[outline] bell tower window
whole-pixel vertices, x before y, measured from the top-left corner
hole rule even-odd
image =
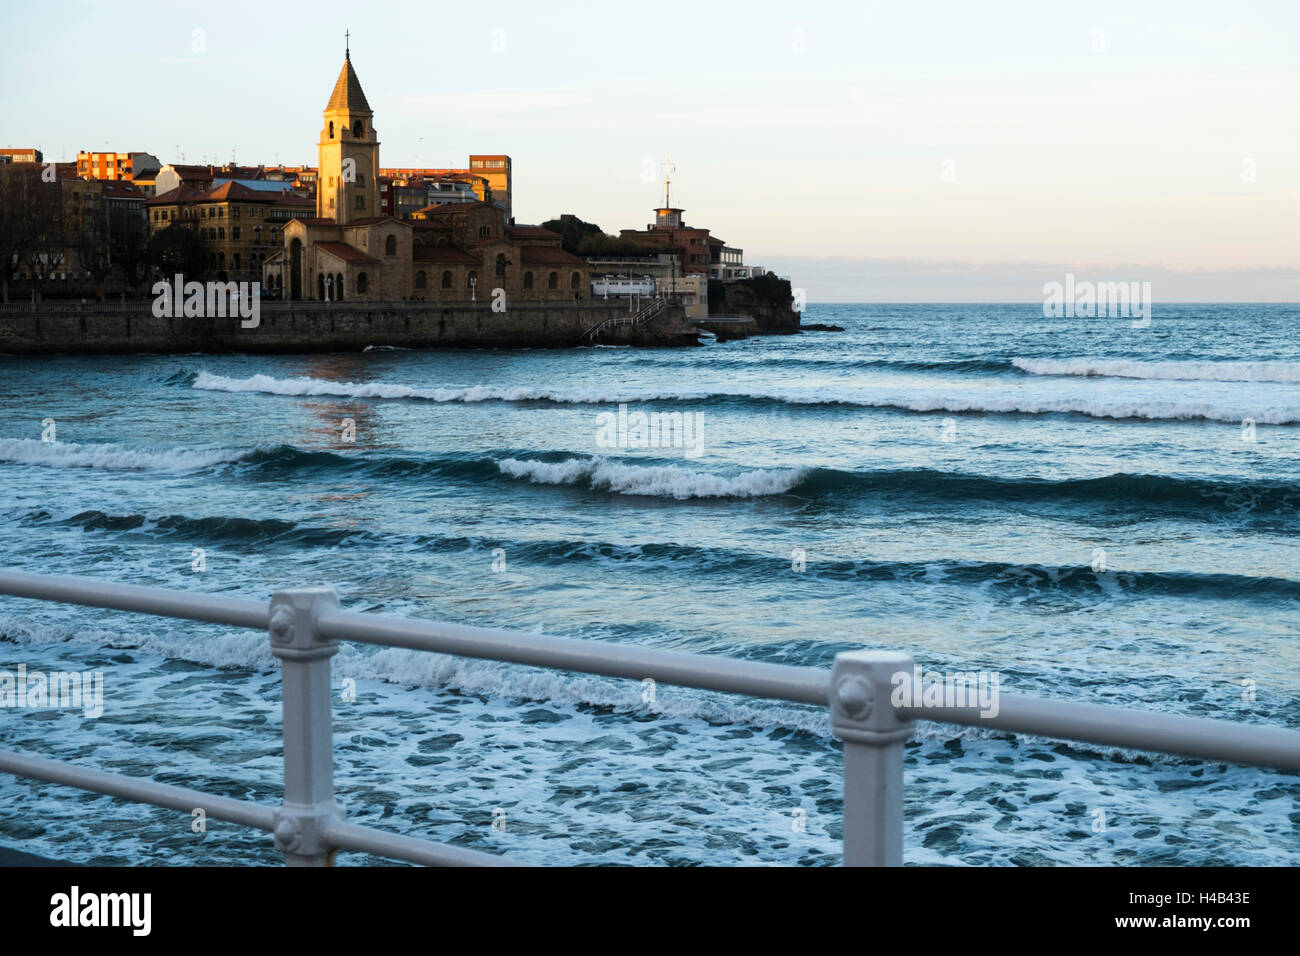
[[[329,121],[329,137],[331,140],[334,139],[335,133],[335,125],[333,121]]]
[[[363,122],[359,119],[355,121],[353,128],[353,137],[359,139],[363,137]]]

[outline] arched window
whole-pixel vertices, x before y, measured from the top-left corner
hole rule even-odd
[[[233,254],[233,268],[235,271],[239,271],[241,267],[241,255],[238,251]]]
[[[397,249],[397,241],[395,235],[390,234],[386,237],[385,244],[385,255],[392,256],[396,255]]]
[[[524,273],[523,285],[524,289],[529,290],[533,289],[534,280],[532,271],[530,271]]]
[[[262,227],[259,225],[254,227],[255,240],[254,241],[259,244],[262,242]]]
[[[497,277],[506,277],[507,260],[504,254],[498,254],[496,257],[496,261],[495,268]]]
[[[467,288],[473,287],[477,282],[477,271],[472,270],[468,273],[467,280]]]
[[[558,273],[554,272],[551,272],[548,277],[548,289],[554,290],[558,288]]]
[[[426,273],[422,270],[416,272],[415,283],[415,289],[427,289],[427,280]]]
[[[453,284],[453,276],[452,272],[448,270],[443,272],[442,276],[441,285],[442,289],[451,289]]]
[[[361,138],[363,134],[363,122],[359,119],[355,121],[353,128],[353,134],[354,138]]]
[[[579,289],[580,283],[580,273],[574,272],[571,276],[570,286],[571,290],[575,290]]]
[[[218,252],[218,263],[220,268],[224,270],[226,264],[226,260],[225,251]]]
[[[333,121],[329,121],[329,138],[333,139],[335,135],[335,125]]]
[[[341,302],[344,298],[344,282],[342,274],[336,274],[334,286],[336,300]]]
[[[357,274],[356,283],[356,290],[358,294],[366,294],[367,290],[367,276],[365,272],[361,272]]]

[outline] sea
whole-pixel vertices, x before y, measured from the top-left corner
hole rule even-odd
[[[844,328],[689,347],[434,351],[372,349],[358,354],[0,357],[0,567],[266,600],[277,588],[330,585],[349,609],[776,663],[828,667],[839,652],[879,647],[910,652],[925,672],[997,674],[1000,692],[1295,729],[1300,723],[1300,305],[1156,304],[1148,324],[1124,318],[1045,317],[1041,305],[810,305],[803,320]],[[843,755],[823,708],[345,642],[333,661],[335,777],[339,802],[352,822],[543,864],[822,866],[840,863]],[[1281,772],[919,721],[906,750],[905,861],[925,865],[1300,865],[1300,782]],[[226,627],[0,597],[0,670],[102,672],[103,714],[67,707],[0,707],[0,748],[271,805],[282,799],[281,675],[265,634]],[[0,774],[0,844],[75,864],[274,865],[281,860],[264,832]],[[642,448],[650,415],[690,430],[690,441]],[[341,865],[377,862],[361,854],[341,854]]]

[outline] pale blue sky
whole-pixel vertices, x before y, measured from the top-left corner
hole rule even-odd
[[[438,4],[325,2],[302,8],[250,3],[6,4],[0,14],[0,146],[40,146],[49,158],[71,158],[78,148],[152,151],[164,160],[314,163],[320,114],[342,61],[344,29],[352,31],[353,61],[376,115],[383,165],[462,166],[470,152],[508,152],[514,159],[516,216],[523,223],[571,211],[612,231],[648,223],[662,185],[644,177],[668,153],[676,166],[673,195],[688,217],[804,285],[810,300],[1037,300],[1043,282],[1068,270],[1094,278],[1153,280],[1156,299],[1300,300],[1300,2],[1217,2],[550,3]]]

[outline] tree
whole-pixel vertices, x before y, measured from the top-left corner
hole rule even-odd
[[[112,262],[121,272],[125,286],[134,289],[148,277],[148,246],[149,238],[148,222],[143,206],[134,203],[114,202],[108,205],[109,246]]]
[[[557,219],[550,220],[542,224],[542,227],[560,234],[562,248],[572,254],[577,254],[578,247],[585,237],[592,236],[604,236],[603,232],[597,224],[585,222],[572,214],[563,214]]]
[[[179,273],[190,279],[197,279],[204,273],[207,256],[206,243],[198,231],[176,221],[153,235],[148,241],[146,256],[148,263],[166,277]]]
[[[66,260],[68,224],[64,214],[62,190],[58,182],[46,182],[43,177],[27,179],[31,186],[26,195],[27,214],[31,217],[29,240],[21,259],[36,289],[37,297],[41,297],[50,278],[58,271],[62,270]]]
[[[10,283],[16,279],[22,264],[28,256],[35,234],[35,220],[31,197],[40,180],[40,167],[34,164],[8,164],[0,167],[0,298],[5,303],[9,302]]]
[[[102,301],[104,281],[112,270],[113,265],[109,240],[108,215],[101,184],[66,180],[63,198],[67,250],[72,253],[79,269],[89,273],[94,280],[96,297]]]

